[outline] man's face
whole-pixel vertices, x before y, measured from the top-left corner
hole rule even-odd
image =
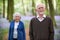
[[[40,7],[36,9],[38,10],[36,11],[40,12],[44,12],[44,8],[42,7]]]
[[[15,16],[15,20],[16,22],[20,21],[20,16]]]
[[[35,12],[42,13],[45,11],[45,7],[44,9],[43,5],[38,5],[36,10],[38,11]]]

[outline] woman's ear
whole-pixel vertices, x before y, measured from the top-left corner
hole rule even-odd
[[[20,18],[21,20],[21,17]]]

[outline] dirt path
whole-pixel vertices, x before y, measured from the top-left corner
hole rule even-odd
[[[26,40],[29,40],[29,28],[26,28]]]

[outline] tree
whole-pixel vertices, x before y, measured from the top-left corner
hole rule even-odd
[[[23,0],[22,0],[23,10],[24,15],[27,15],[25,13],[24,2]]]
[[[56,15],[60,15],[60,0],[56,0]]]
[[[34,9],[35,11],[35,4],[34,0],[32,0],[32,11],[33,15],[36,15]]]
[[[46,10],[48,10],[48,2],[49,1],[45,0]]]
[[[2,10],[3,4],[3,0],[0,0],[0,14],[2,14]]]
[[[5,0],[3,0],[3,18],[5,18]]]
[[[45,0],[45,5],[46,9],[45,13],[46,11],[46,15],[49,15],[49,11],[48,6],[49,8],[48,1],[49,0]]]
[[[54,17],[55,12],[54,9],[52,2],[52,0],[48,0],[49,8],[50,15],[53,22],[54,26],[56,26],[56,23]]]
[[[14,0],[8,0],[8,4],[7,11],[7,18],[10,22],[13,18],[14,8]]]

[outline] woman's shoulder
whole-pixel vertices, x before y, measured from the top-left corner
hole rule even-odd
[[[13,19],[10,23],[10,24],[14,23],[14,21]],[[20,24],[25,24],[21,21],[19,21]]]
[[[14,21],[13,19],[10,23],[10,24],[13,23],[14,23]]]
[[[23,21],[19,21],[19,23],[24,24]]]

